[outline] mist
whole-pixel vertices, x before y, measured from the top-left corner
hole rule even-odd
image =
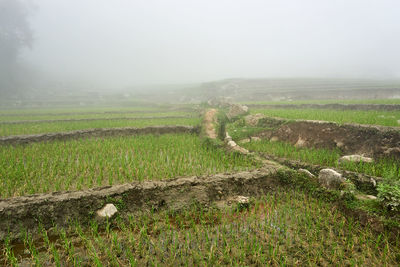
[[[145,84],[172,84],[195,83],[235,77],[251,78],[284,77],[318,77],[384,79],[400,79],[400,2],[395,0],[340,0],[336,1],[296,0],[269,1],[265,0],[201,0],[138,1],[118,0],[35,0],[36,12],[29,18],[35,41],[32,48],[23,50],[20,60],[47,77],[57,80],[73,80],[91,83],[110,89]]]

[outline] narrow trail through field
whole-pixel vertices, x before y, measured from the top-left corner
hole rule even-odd
[[[208,110],[207,110],[204,116],[204,120],[203,123],[206,135],[208,137],[212,139],[216,139],[217,138],[216,129],[215,131],[216,116],[217,110],[215,109],[210,109]]]

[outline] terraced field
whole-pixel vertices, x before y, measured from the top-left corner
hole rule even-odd
[[[2,242],[0,246],[0,264],[15,266],[21,265],[52,266],[174,266],[225,265],[248,266],[308,265],[397,266],[400,262],[400,235],[393,235],[393,228],[381,227],[359,220],[347,212],[360,208],[360,201],[351,197],[343,199],[339,193],[327,192],[316,187],[314,181],[275,163],[261,160],[267,154],[289,159],[296,159],[312,164],[319,164],[396,180],[399,176],[399,165],[397,159],[378,159],[373,163],[350,163],[339,165],[338,158],[343,155],[340,150],[334,150],[299,147],[285,143],[266,140],[249,142],[241,145],[255,154],[248,154],[229,151],[221,140],[205,138],[194,133],[144,134],[146,135],[96,136],[65,140],[7,145],[0,145],[0,217],[8,221],[11,215],[6,213],[15,205],[32,205],[32,212],[24,210],[37,226],[28,229],[21,227],[19,233],[0,235]],[[165,107],[144,107],[122,109],[118,108],[0,111],[0,136],[61,132],[94,128],[141,127],[163,125],[198,126],[203,120],[196,109],[186,106],[181,110]],[[341,111],[297,110],[251,110],[251,112],[290,118],[317,119],[332,118],[341,123],[346,122],[387,125],[397,119],[397,112],[345,112],[339,117]],[[71,219],[68,227],[49,226],[50,217],[42,225],[30,217],[46,207],[46,195],[49,203],[58,202],[73,203],[81,198],[89,202],[80,206],[91,212],[79,216],[87,218],[81,221]],[[190,203],[175,208],[163,194],[167,189],[156,182],[189,176],[197,176],[210,182],[221,181],[209,188],[197,181],[187,178],[177,179],[170,189]],[[226,128],[236,140],[258,133],[263,127],[249,127],[240,120],[232,123],[227,123]],[[385,210],[376,199],[362,202],[363,206],[385,218],[393,213]],[[104,219],[99,218],[98,210],[107,203],[114,203],[118,211],[117,215]],[[264,187],[259,189],[249,173],[243,172],[238,180],[234,173],[249,170],[268,173],[262,179]],[[118,189],[111,195],[103,195],[111,186],[134,182],[129,192],[118,196]],[[124,213],[130,204],[127,195],[145,208],[134,213]],[[150,199],[138,189],[150,187],[147,181],[155,181],[151,188],[160,199]],[[245,193],[249,200],[243,203],[231,200],[237,190]],[[64,191],[87,190],[81,195],[77,192],[71,192],[72,200],[62,200],[70,194]],[[73,214],[73,207],[68,206],[64,214]],[[60,193],[33,196],[33,193]],[[230,179],[220,173],[232,173]],[[395,220],[391,220],[392,226],[399,223]],[[224,129],[213,124],[214,129]],[[210,123],[218,123],[211,117]],[[226,187],[217,184],[225,182]],[[188,188],[178,186],[189,184]],[[40,202],[40,208],[33,205]],[[302,181],[299,185],[294,181]]]

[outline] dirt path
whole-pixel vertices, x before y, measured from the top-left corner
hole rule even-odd
[[[211,109],[207,110],[204,116],[203,125],[205,130],[206,136],[212,139],[216,139],[217,138],[217,134],[215,128],[215,124],[217,120],[216,117],[217,110],[215,109]]]

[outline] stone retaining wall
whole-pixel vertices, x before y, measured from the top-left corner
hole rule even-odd
[[[346,154],[363,154],[367,156],[375,157],[391,156],[396,158],[400,158],[400,128],[380,126],[374,126],[351,124],[340,124],[332,122],[301,120],[291,120],[267,117],[259,120],[258,125],[267,129],[257,135],[258,137],[275,141],[281,141],[288,142],[299,147],[312,147],[333,149],[338,148]]]
[[[47,194],[40,194],[23,197],[17,197],[0,200],[0,240],[4,239],[9,232],[15,238],[21,234],[21,227],[33,233],[37,230],[39,221],[47,229],[56,226],[67,227],[73,220],[82,223],[94,218],[97,210],[101,209],[107,203],[119,203],[119,212],[133,213],[144,210],[164,208],[178,210],[195,202],[206,206],[215,201],[220,201],[229,197],[238,195],[255,196],[265,193],[277,184],[278,180],[276,173],[277,166],[267,166],[261,169],[249,172],[243,172],[232,174],[222,174],[210,176],[180,178],[172,180],[158,181],[136,182],[129,184],[98,188],[74,192],[58,192]]]

